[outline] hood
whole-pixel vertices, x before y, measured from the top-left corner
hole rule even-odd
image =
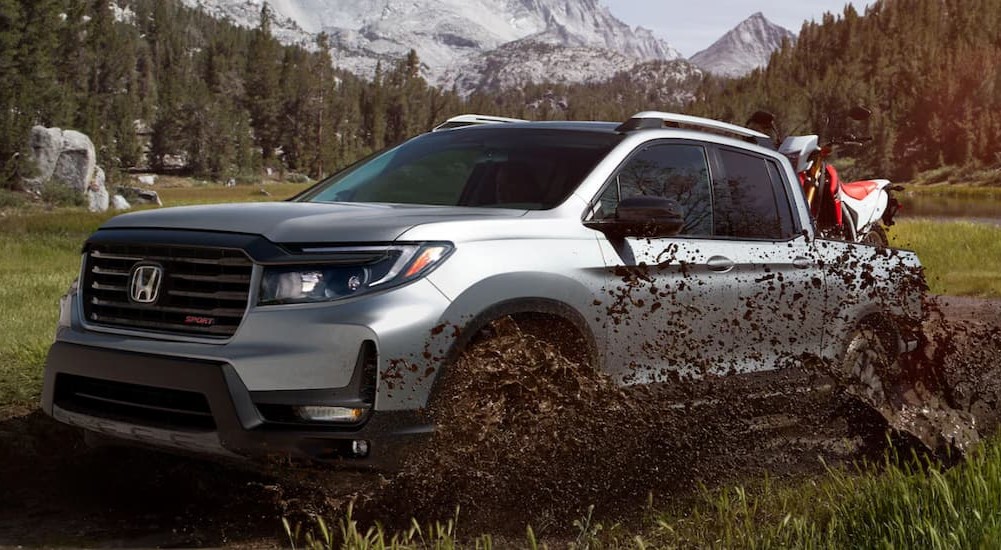
[[[278,203],[251,203],[179,207],[130,213],[116,217],[104,224],[101,229],[157,229],[196,230],[261,235],[275,243],[332,243],[391,242],[413,227],[433,222],[520,218],[526,214],[523,210],[353,203],[309,203],[282,202]]]

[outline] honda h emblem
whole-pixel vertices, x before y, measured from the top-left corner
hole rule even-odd
[[[156,302],[158,297],[163,275],[163,268],[158,265],[152,265],[147,264],[137,266],[133,269],[131,277],[129,292],[130,297],[133,302],[141,304],[152,304]]]

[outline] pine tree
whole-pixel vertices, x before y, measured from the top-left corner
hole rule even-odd
[[[281,134],[280,120],[282,104],[280,84],[282,49],[271,33],[272,11],[266,2],[261,10],[260,25],[254,32],[247,55],[246,70],[247,93],[246,95],[247,107],[250,114],[257,142],[262,152],[262,156],[265,163],[271,162],[280,144]]]
[[[19,105],[21,89],[23,85],[21,76],[18,71],[18,48],[21,42],[21,29],[23,25],[23,15],[19,0],[0,0],[0,105],[6,106],[0,109],[0,186],[10,188],[18,186],[18,178],[27,169],[24,165],[24,159],[19,157],[24,149],[26,120],[22,118],[17,110],[10,107]]]

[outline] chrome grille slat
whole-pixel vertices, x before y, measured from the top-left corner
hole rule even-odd
[[[217,283],[250,283],[250,276],[239,276],[239,273],[234,276],[220,276],[216,277],[208,276],[197,276],[197,274],[181,273],[167,273],[167,277],[171,277],[175,279],[182,279],[186,281],[212,282]]]
[[[112,285],[108,285],[96,282],[94,282],[90,285],[92,289],[101,291],[126,292],[127,290],[127,286]]]
[[[216,292],[202,292],[175,290],[171,290],[167,293],[173,296],[196,298],[202,298],[219,300],[224,301],[239,301],[246,302],[248,296],[246,293],[218,291]]]
[[[123,271],[111,270],[106,268],[102,268],[95,266],[92,271],[92,272],[97,275],[129,277],[130,273],[129,271]]]
[[[94,243],[88,251],[82,288],[84,313],[88,322],[95,325],[138,331],[215,338],[227,338],[235,333],[245,314],[249,299],[253,268],[253,263],[243,250],[168,244],[118,244]],[[163,277],[158,299],[152,304],[135,303],[130,299],[131,275],[136,265],[149,263],[162,267]]]
[[[148,309],[148,306],[126,302],[105,300],[95,297],[90,300],[91,304],[111,308],[133,309],[140,310]],[[246,309],[226,308],[216,308],[209,310],[200,310],[202,314],[217,317],[235,318],[239,319],[243,317]],[[190,314],[192,310],[185,308],[161,306],[156,310],[171,313],[179,313]]]
[[[94,251],[92,256],[107,260],[113,260],[128,261],[137,262],[142,260],[142,257],[138,257],[126,256],[111,254],[103,253],[99,251]]]

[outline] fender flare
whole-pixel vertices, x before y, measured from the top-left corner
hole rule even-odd
[[[484,328],[492,322],[509,315],[538,313],[557,316],[571,323],[583,338],[593,367],[598,368],[602,359],[598,355],[597,339],[583,316],[570,305],[554,299],[538,297],[524,297],[511,299],[494,304],[481,311],[460,327],[458,332],[435,373],[435,379],[428,394],[428,404],[430,404],[438,392],[444,373],[454,364],[469,345],[473,338]]]

